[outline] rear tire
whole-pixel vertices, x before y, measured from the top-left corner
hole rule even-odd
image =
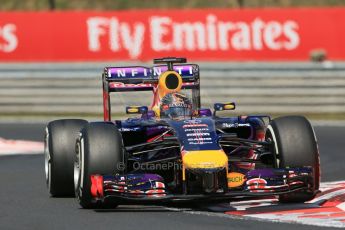
[[[89,123],[81,132],[80,138],[77,141],[77,155],[75,163],[75,172],[74,176],[75,182],[75,192],[79,202],[83,208],[107,208],[111,207],[115,208],[118,204],[112,204],[102,203],[101,201],[95,202],[91,194],[91,181],[90,176],[95,174],[108,175],[112,175],[123,172],[122,168],[124,165],[124,149],[121,134],[115,125],[111,123]]]
[[[78,137],[80,129],[89,122],[78,119],[65,119],[63,120],[58,120],[48,123],[45,135],[45,148],[44,152],[45,156],[45,168],[46,182],[50,193],[53,197],[66,196],[74,196],[73,170],[75,153],[75,142]]]
[[[287,116],[274,119],[267,128],[266,138],[270,138],[274,143],[274,149],[277,168],[298,167],[310,166],[313,167],[313,187],[308,191],[302,191],[281,195],[279,197],[279,201],[284,203],[291,202],[303,202],[311,200],[315,197],[315,192],[319,189],[320,181],[320,171],[319,154],[316,137],[313,129],[307,118],[300,116]]]

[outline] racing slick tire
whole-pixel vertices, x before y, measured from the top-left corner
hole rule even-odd
[[[111,174],[122,173],[124,169],[124,148],[121,134],[115,125],[110,123],[97,122],[99,123],[91,123],[85,126],[82,130],[80,136],[76,144],[76,155],[77,153],[74,169],[75,191],[79,204],[84,208],[114,208],[118,205],[115,203],[105,203],[101,200],[95,201],[91,193],[91,175],[98,174]]]
[[[50,193],[53,197],[68,196],[74,197],[74,172],[75,142],[82,127],[88,123],[86,120],[76,119],[63,119],[61,120],[56,120],[48,123],[45,133],[45,146],[44,150],[45,160],[45,173],[47,186]]]
[[[320,167],[319,154],[316,137],[313,128],[307,119],[302,116],[286,116],[273,119],[267,129],[266,138],[271,138],[274,143],[275,160],[277,168],[298,167],[311,166],[313,169],[313,187],[305,191],[301,191],[279,195],[279,201],[283,203],[302,202],[308,201],[314,198],[319,188],[320,182]]]

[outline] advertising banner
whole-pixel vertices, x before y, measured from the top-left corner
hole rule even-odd
[[[324,49],[329,60],[345,60],[345,8],[291,8],[283,9],[271,8],[269,9],[216,9],[160,10],[95,11],[22,12],[0,12],[0,62],[37,61],[117,61],[138,60],[147,61],[154,58],[165,56],[183,56],[191,60],[210,61],[289,61],[308,60],[311,50]]]

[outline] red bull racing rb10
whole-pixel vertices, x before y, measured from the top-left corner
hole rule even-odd
[[[45,171],[48,188],[51,195],[55,197],[64,196],[76,196],[81,206],[87,208],[115,207],[120,204],[153,203],[201,200],[206,202],[216,200],[228,200],[240,198],[277,195],[280,202],[303,202],[313,199],[318,192],[320,181],[320,171],[318,147],[313,128],[306,118],[299,116],[286,116],[273,119],[265,115],[248,115],[224,117],[222,111],[235,109],[235,102],[215,103],[213,109],[201,107],[199,67],[195,64],[186,64],[186,58],[169,58],[154,59],[154,66],[149,68],[140,66],[120,67],[106,67],[102,76],[103,88],[104,121],[90,122],[79,119],[67,119],[51,121],[46,127],[45,142]],[[126,114],[138,114],[125,120],[111,120],[110,93],[132,91],[140,96],[140,91],[153,91],[152,105],[126,106]]]

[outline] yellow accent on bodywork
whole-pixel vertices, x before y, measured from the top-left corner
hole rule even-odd
[[[175,92],[179,92],[181,90],[182,86],[182,77],[177,72],[173,71],[166,71],[159,77],[158,88],[158,93],[161,99],[162,98],[166,95],[166,94]],[[178,84],[176,88],[174,89],[169,89],[166,85],[166,78],[170,75],[174,75],[178,80]]]
[[[245,175],[237,172],[233,172],[229,173],[227,177],[228,181],[228,187],[233,188],[233,187],[237,187],[242,186],[245,181]]]
[[[235,105],[233,104],[225,104],[224,106],[224,110],[231,110],[235,109]]]
[[[215,168],[226,167],[227,169],[228,163],[228,158],[226,154],[225,154],[223,150],[202,150],[198,151],[189,151],[184,154],[182,160],[183,158],[183,164],[186,169],[206,169]]]
[[[137,107],[132,107],[128,109],[128,112],[131,113],[138,113],[139,112],[139,108]]]

